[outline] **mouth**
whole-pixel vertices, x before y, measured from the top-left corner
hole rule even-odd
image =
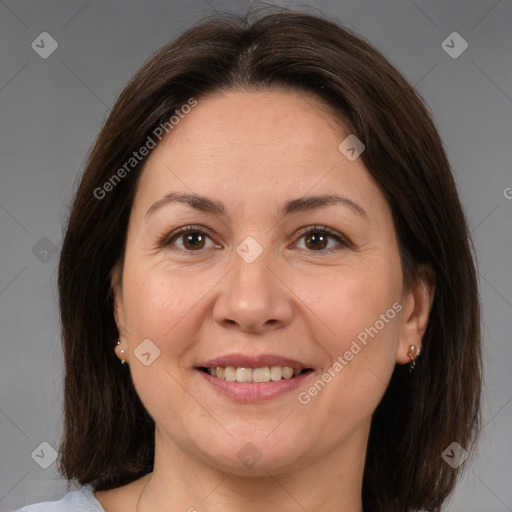
[[[286,380],[290,380],[299,377],[299,376],[313,371],[311,368],[294,368],[290,366],[282,366],[278,365],[266,366],[255,368],[251,368],[240,366],[222,366],[200,367],[198,369],[217,379],[229,382],[261,384]]]
[[[232,353],[202,362],[196,369],[210,388],[231,400],[246,403],[254,403],[284,396],[305,383],[314,373],[314,369],[299,361],[275,354],[264,354],[256,355],[252,354]]]

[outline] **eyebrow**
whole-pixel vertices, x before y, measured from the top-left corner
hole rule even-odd
[[[199,195],[178,193],[170,192],[172,193],[167,194],[156,202],[147,210],[145,215],[148,216],[165,205],[174,202],[182,203],[201,211],[218,215],[223,214],[225,211],[224,205],[221,203]]]
[[[362,207],[353,201],[346,197],[333,194],[324,194],[326,195],[311,196],[307,196],[286,202],[283,211],[284,215],[300,212],[334,204],[340,204],[347,207],[360,216],[365,218],[367,220],[369,219],[368,215]]]
[[[287,215],[310,210],[330,205],[339,204],[349,208],[358,215],[368,220],[368,216],[365,210],[358,204],[346,197],[333,194],[324,194],[326,195],[307,196],[292,200],[286,202],[282,210],[283,215]],[[222,203],[196,194],[189,194],[170,192],[156,202],[147,210],[145,215],[148,216],[165,205],[175,202],[185,204],[195,209],[205,212],[217,215],[221,215],[225,213],[225,208]]]

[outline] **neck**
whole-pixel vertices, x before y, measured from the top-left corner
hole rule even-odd
[[[357,432],[344,444],[315,459],[304,460],[291,470],[264,470],[256,476],[236,474],[220,470],[212,464],[184,452],[157,430],[155,438],[155,462],[153,472],[139,499],[137,512],[157,512],[168,510],[170,504],[174,510],[194,512],[208,512],[218,510],[225,512],[241,511],[250,512],[279,508],[280,512],[291,512],[313,510],[320,510],[332,512],[362,512],[361,490],[368,431],[367,427]]]

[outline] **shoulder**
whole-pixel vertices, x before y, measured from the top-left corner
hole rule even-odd
[[[105,512],[97,500],[89,487],[84,487],[78,491],[69,492],[61,500],[57,501],[40,503],[26,506],[14,512]]]

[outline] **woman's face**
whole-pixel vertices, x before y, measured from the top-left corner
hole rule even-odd
[[[121,285],[116,287],[116,317],[121,339],[127,343],[129,366],[137,392],[157,426],[157,450],[167,448],[226,471],[244,474],[276,473],[306,467],[336,456],[364,453],[371,416],[384,393],[396,363],[406,363],[409,344],[419,345],[424,326],[418,319],[415,294],[404,289],[400,257],[390,208],[359,157],[351,162],[337,147],[350,134],[321,101],[304,93],[285,91],[236,91],[197,99],[197,105],[174,127],[168,138],[153,150],[142,173],[130,217]],[[220,377],[205,373],[206,367],[220,367]]]

